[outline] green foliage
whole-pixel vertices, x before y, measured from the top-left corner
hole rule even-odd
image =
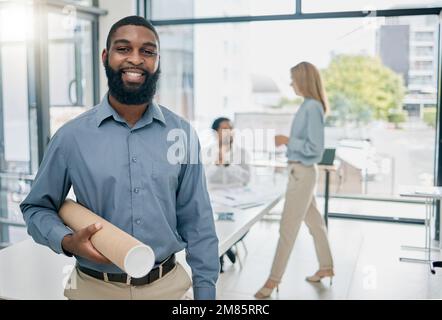
[[[368,106],[363,104],[359,101],[353,101],[343,94],[342,93],[338,93],[333,95],[329,97],[329,102],[331,106],[331,113],[329,117],[331,123],[335,118],[334,124],[343,126],[345,123],[352,122],[359,124],[367,124],[372,118],[372,110]]]
[[[388,116],[387,115],[388,122],[393,123],[394,123],[395,127],[399,129],[399,125],[407,120],[408,115],[406,111],[396,109],[392,109],[391,111],[390,109]]]
[[[423,121],[429,126],[433,128],[435,128],[436,124],[436,109],[435,107],[432,107],[428,108],[424,108],[423,113]]]
[[[281,108],[285,106],[289,106],[298,105],[302,104],[303,100],[303,98],[301,97],[296,97],[293,99],[289,99],[285,97],[282,97],[279,102],[277,106],[277,107]]]
[[[354,121],[358,123],[368,123],[372,118],[384,120],[388,120],[389,110],[401,110],[402,102],[405,92],[402,77],[383,65],[380,59],[361,55],[337,55],[332,60],[329,66],[322,72],[326,89],[330,103],[332,115],[339,122],[344,122]]]

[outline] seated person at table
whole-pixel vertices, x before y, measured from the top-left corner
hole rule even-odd
[[[250,180],[250,167],[247,161],[249,159],[246,151],[233,143],[233,125],[229,118],[221,117],[215,120],[211,127],[216,134],[216,141],[206,150],[205,155],[208,157],[205,162],[206,175],[209,189],[244,186],[248,184]],[[225,254],[230,259],[232,263],[236,263],[236,255],[232,246],[220,259],[221,272],[223,272],[224,258]],[[244,238],[245,234],[239,241]]]
[[[235,144],[233,140],[233,125],[229,118],[220,117],[214,121],[211,128],[213,129],[216,134],[216,141],[206,149],[205,155],[209,158],[205,162],[206,166],[205,170],[209,188],[243,186],[248,184],[250,180],[250,167],[247,160],[249,159],[247,152]]]

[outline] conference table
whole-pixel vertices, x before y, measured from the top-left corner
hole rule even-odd
[[[35,243],[32,239],[28,239],[1,250],[0,251],[0,299],[29,300],[61,300],[66,299],[63,294],[65,285],[75,264],[75,258],[55,254],[51,249]],[[250,207],[243,209],[235,207],[223,207],[223,211],[227,210],[233,213],[234,221],[217,219],[216,209],[220,205],[213,205],[216,231],[219,241],[219,255],[223,254],[249,231],[251,227],[272,209],[279,201],[283,195],[284,185],[278,185],[279,192],[273,192],[270,196]],[[185,260],[185,250],[177,253],[177,259],[189,273],[190,269]]]
[[[330,174],[337,171],[337,167],[335,164],[327,165],[322,164],[318,164],[318,169],[323,170],[325,174],[324,189],[324,220],[327,227],[328,227],[329,204],[330,192]],[[274,160],[254,160],[250,162],[251,165],[257,167],[268,167],[276,169],[280,169],[284,170],[287,168],[288,164],[286,160],[272,159]]]
[[[423,259],[404,257],[400,257],[399,260],[403,262],[411,262],[428,264],[432,274],[436,274],[435,267],[442,267],[442,261],[433,261],[431,253],[434,251],[440,253],[442,248],[434,247],[432,245],[431,221],[436,216],[435,206],[435,202],[442,200],[442,187],[437,186],[425,187],[416,186],[412,187],[403,187],[404,190],[399,195],[403,197],[418,198],[425,200],[425,218],[424,222],[425,230],[425,247],[420,247],[405,245],[401,246],[402,249],[407,250],[416,250],[425,252],[425,258]]]

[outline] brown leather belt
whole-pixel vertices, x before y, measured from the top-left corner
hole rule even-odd
[[[125,273],[117,274],[109,273],[105,273],[94,270],[78,265],[77,264],[77,268],[82,272],[94,278],[108,282],[116,282],[125,283],[129,285],[138,286],[149,284],[161,278],[174,269],[176,262],[175,254],[173,254],[163,262],[157,267],[152,269],[147,275],[141,278],[132,278]]]

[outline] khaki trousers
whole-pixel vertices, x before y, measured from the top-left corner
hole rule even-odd
[[[134,286],[116,282],[107,282],[92,277],[82,272],[76,268],[74,268],[66,285],[64,293],[65,297],[71,300],[174,300],[182,298],[192,284],[191,280],[185,269],[177,262],[176,267],[163,277],[149,284],[141,286]]]
[[[289,178],[285,198],[285,202],[280,224],[280,235],[271,271],[270,279],[278,283],[280,282],[285,270],[299,230],[303,220],[309,229],[310,233],[313,237],[316,253],[319,263],[319,269],[324,270],[333,268],[333,261],[327,234],[325,223],[317,207],[314,194],[318,171],[317,165],[307,166],[300,163],[289,163]]]

